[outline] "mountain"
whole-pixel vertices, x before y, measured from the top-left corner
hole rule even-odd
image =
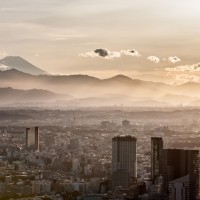
[[[33,75],[19,71],[14,69],[4,71],[0,71],[0,86],[4,88],[10,87],[21,90],[29,90],[33,88],[36,88],[54,93],[66,94],[74,97],[74,99],[69,102],[63,102],[63,104],[72,105],[92,105],[100,105],[104,106],[109,105],[120,105],[129,106],[142,105],[146,106],[148,105],[157,106],[162,105],[164,106],[181,104],[186,105],[190,105],[191,102],[198,101],[200,98],[200,84],[196,83],[188,83],[181,85],[175,86],[163,83],[139,80],[120,75],[115,76],[108,79],[99,79],[91,76],[85,75]],[[60,98],[56,100],[66,100],[61,98]]]
[[[0,88],[0,100],[1,98],[0,105],[2,105],[16,103],[24,103],[43,102],[50,102],[58,100],[61,100],[72,99],[72,97],[68,95],[57,94],[46,90],[34,89],[28,90],[24,90],[14,89],[10,87],[6,88]]]
[[[24,89],[39,88],[45,90],[49,90],[53,92],[64,93],[79,98],[94,97],[106,94],[116,94],[132,96],[145,97],[147,96],[154,97],[160,96],[166,93],[162,91],[162,87],[168,88],[170,86],[166,84],[150,82],[139,80],[133,79],[126,77],[119,76],[108,79],[100,79],[93,77],[85,75],[70,75],[68,76],[64,75],[60,76],[56,75],[36,75],[38,76],[28,74],[12,69],[13,70],[0,71],[0,83],[1,87],[12,87],[18,89]]]
[[[178,92],[175,94],[179,95],[183,94],[183,93],[188,95],[191,96],[195,96],[200,94],[199,92],[200,90],[200,84],[195,82],[188,82],[183,84],[182,84],[175,87],[175,90]]]
[[[8,56],[0,60],[0,70],[5,71],[11,69],[15,69],[25,73],[28,73],[34,75],[47,74],[46,72],[33,65],[21,57],[17,56]]]

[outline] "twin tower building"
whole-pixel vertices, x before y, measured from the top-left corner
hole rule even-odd
[[[195,196],[198,192],[198,187],[200,160],[200,155],[199,150],[170,149],[163,149],[163,139],[160,137],[151,137],[151,180],[153,184],[155,184],[162,179],[162,191],[166,193],[172,193],[177,190],[175,182],[182,182],[187,179],[190,179],[192,184],[193,184],[190,189]],[[137,139],[131,136],[117,136],[112,139],[112,186],[114,190],[117,186],[121,186],[124,188],[128,188],[136,182],[137,178]]]

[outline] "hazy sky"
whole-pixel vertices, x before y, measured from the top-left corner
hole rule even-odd
[[[103,78],[119,74],[124,74],[134,78],[139,78],[147,80],[173,82],[200,81],[200,65],[198,65],[200,53],[200,0],[89,0],[0,0],[0,57],[7,55],[18,55],[23,57],[37,66],[51,73],[64,74],[75,74],[80,73],[87,74]],[[140,56],[121,55],[120,57],[111,59],[106,59],[102,57],[84,57],[79,55],[93,51],[98,48],[102,48],[117,52],[124,50],[133,49],[139,52]],[[180,62],[172,63],[167,59],[171,56],[176,56],[182,60]],[[158,57],[160,62],[156,63],[146,59],[150,56],[154,56]]]

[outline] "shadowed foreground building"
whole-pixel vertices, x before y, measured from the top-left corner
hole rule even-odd
[[[161,137],[151,137],[151,175],[154,186],[160,188],[160,192],[153,192],[150,199],[161,199],[162,194],[168,194],[170,200],[188,200],[186,199],[194,200],[198,194],[199,190],[199,175],[200,159],[200,155],[199,150],[172,149],[163,149],[163,141]],[[159,179],[162,180],[160,183]]]
[[[197,187],[198,175],[194,174],[189,174],[185,176],[174,180],[169,183],[169,200],[196,200],[197,198],[198,192]]]
[[[30,128],[26,128],[26,149],[33,150],[39,150],[39,128],[37,127],[32,127]]]
[[[184,177],[189,174],[190,175],[195,176],[197,177],[195,187],[196,185],[195,191],[198,192],[198,188],[199,186],[198,181],[200,162],[200,157],[199,150],[193,150],[175,149],[164,149],[163,152],[163,173],[164,189],[165,191],[169,191],[169,183],[176,179],[178,179],[182,177]]]
[[[136,143],[137,139],[131,136],[117,136],[112,139],[112,186],[113,190],[115,190],[117,186],[121,186],[124,188],[128,188],[136,180],[137,174],[137,168]]]

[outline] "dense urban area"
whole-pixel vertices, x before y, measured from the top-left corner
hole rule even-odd
[[[24,108],[19,109],[3,108],[0,113],[0,199],[5,200],[11,199],[48,200],[84,200],[137,199],[168,199],[168,194],[163,191],[159,181],[152,179],[152,138],[163,138],[163,149],[170,149],[199,150],[200,140],[200,109],[179,107],[175,108],[125,108],[120,106],[118,107],[106,108],[60,109]],[[112,142],[113,138],[127,138],[135,138],[136,148],[136,178],[125,188],[120,186],[113,188],[113,168],[112,157],[115,152],[112,152]],[[34,146],[31,146],[31,140],[34,140]],[[31,136],[32,131],[34,136]]]

